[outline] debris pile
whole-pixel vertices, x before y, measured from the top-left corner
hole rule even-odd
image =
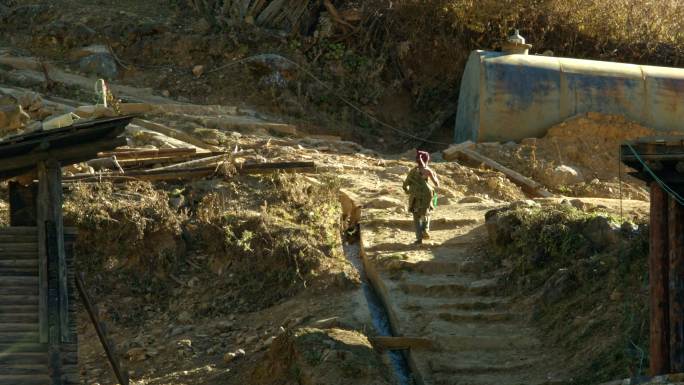
[[[471,151],[489,162],[479,161],[484,164],[492,163],[501,165],[536,181],[528,186],[538,182],[553,192],[564,195],[575,196],[617,198],[622,194],[623,198],[629,199],[648,200],[648,193],[641,182],[627,175],[630,170],[620,166],[619,153],[619,145],[625,141],[645,136],[675,134],[659,132],[639,125],[621,116],[595,113],[588,113],[573,117],[549,129],[545,137],[524,139],[519,143],[482,143],[459,146],[453,146],[444,153],[450,159],[455,157],[454,153]]]

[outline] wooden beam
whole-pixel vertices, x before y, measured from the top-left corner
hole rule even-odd
[[[128,171],[124,174],[78,174],[68,177],[64,177],[63,181],[67,183],[74,182],[97,182],[106,181],[118,183],[137,180],[156,181],[169,180],[192,179],[200,178],[214,175],[217,171],[216,166],[176,169],[168,169],[164,168],[149,170],[142,170]],[[277,162],[275,163],[269,163],[238,165],[236,170],[240,174],[259,174],[279,171],[286,172],[297,172],[304,173],[316,171],[316,166],[314,162]]]
[[[429,339],[420,337],[402,337],[381,336],[377,337],[368,337],[373,347],[381,351],[388,350],[403,350],[410,349],[433,350],[435,346],[433,341]]]
[[[533,196],[547,198],[555,196],[545,189],[544,186],[501,164],[491,159],[480,154],[474,150],[463,147],[461,148],[457,148],[445,150],[444,154],[450,154],[449,158],[453,159],[457,158],[459,154],[464,158],[471,161],[480,163],[491,169],[501,172],[510,180],[517,185],[521,187],[524,191]]]
[[[99,321],[95,308],[88,294],[81,276],[79,275],[75,275],[76,285],[83,303],[91,321],[96,331],[98,337],[103,347],[116,377],[121,385],[128,385],[129,381],[128,374],[124,371],[122,371],[119,363],[119,359],[112,344],[109,343],[103,325]]]
[[[669,292],[668,285],[669,281],[668,226],[668,195],[661,189],[657,183],[651,183],[650,206],[650,232],[649,255],[649,279],[650,301],[650,375],[654,376],[669,373],[669,348]]]
[[[76,145],[62,149],[41,151],[17,156],[12,158],[4,159],[0,162],[0,178],[5,178],[21,174],[35,167],[38,162],[44,162],[51,159],[67,164],[79,162],[94,158],[98,152],[111,149],[126,144],[126,139],[122,137],[120,138],[107,139],[86,144],[80,146]]]

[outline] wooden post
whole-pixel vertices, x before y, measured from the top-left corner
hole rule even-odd
[[[48,306],[47,302],[48,294],[48,270],[47,245],[46,222],[48,218],[48,209],[49,197],[47,183],[47,169],[44,162],[37,163],[38,181],[39,179],[36,206],[36,222],[38,237],[39,284],[39,329],[40,343],[47,344],[49,339],[48,318]]]
[[[50,207],[50,219],[54,224],[55,228],[57,260],[56,260],[58,275],[59,294],[60,342],[69,342],[71,338],[69,331],[68,310],[68,283],[66,259],[64,245],[64,235],[62,205],[62,192],[61,169],[59,162],[50,160],[47,164],[47,179]]]
[[[669,201],[668,233],[669,231],[669,313],[670,335],[670,372],[677,373],[684,371],[684,208],[670,196]]]
[[[668,227],[668,195],[661,189],[657,183],[653,182],[650,187],[650,239],[649,266],[650,312],[650,374],[654,376],[668,373],[670,357],[669,350],[669,315],[668,284],[669,280]]]

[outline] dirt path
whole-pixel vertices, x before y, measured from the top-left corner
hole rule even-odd
[[[545,384],[558,382],[562,374],[549,363],[555,355],[538,339],[538,333],[529,323],[527,314],[512,305],[512,300],[504,294],[500,278],[503,271],[485,271],[486,254],[482,244],[488,239],[484,225],[485,212],[502,204],[473,197],[462,200],[477,203],[456,203],[439,206],[432,223],[431,239],[421,246],[413,246],[414,235],[411,218],[403,211],[403,195],[399,189],[400,184],[391,183],[389,188],[379,189],[378,175],[366,174],[353,177],[358,200],[366,206],[362,220],[364,244],[369,265],[375,272],[382,296],[386,298],[397,335],[428,338],[436,344],[433,350],[411,350],[410,357],[418,383],[440,385],[467,384]]]

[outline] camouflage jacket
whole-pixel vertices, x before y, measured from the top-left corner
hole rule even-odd
[[[409,173],[403,184],[403,190],[409,194],[409,212],[417,212],[434,209],[433,200],[434,189],[429,182],[427,177],[423,175],[418,167],[414,167]]]

